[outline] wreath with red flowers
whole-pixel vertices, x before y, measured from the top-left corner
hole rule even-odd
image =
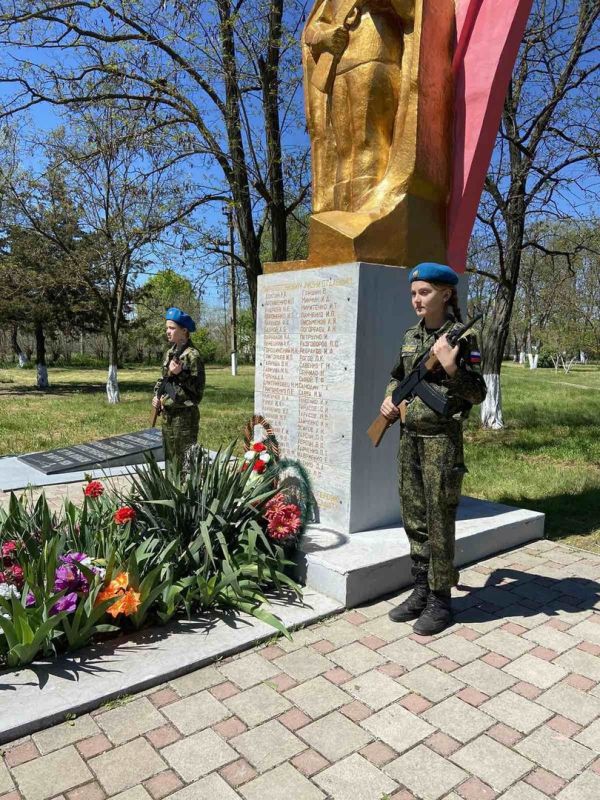
[[[246,450],[242,466],[243,471],[250,469],[259,476],[271,469],[273,488],[277,491],[264,507],[263,519],[266,535],[278,544],[287,547],[295,546],[309,522],[313,518],[314,502],[309,478],[306,471],[298,461],[290,459],[281,459],[279,445],[274,430],[264,416],[256,414],[251,417],[244,429],[244,442]]]

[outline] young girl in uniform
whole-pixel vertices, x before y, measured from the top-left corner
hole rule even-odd
[[[431,409],[418,396],[409,400],[401,428],[399,456],[399,487],[403,524],[409,540],[415,588],[410,596],[388,614],[393,621],[417,620],[413,630],[423,635],[432,635],[446,628],[452,621],[450,598],[452,586],[458,583],[458,572],[454,566],[455,522],[463,476],[466,471],[463,454],[463,424],[473,405],[482,402],[487,391],[480,370],[480,355],[475,336],[468,335],[452,348],[445,335],[461,318],[456,289],[459,277],[449,266],[425,262],[413,269],[409,276],[412,304],[419,321],[404,334],[402,348],[392,372],[380,412],[389,419],[398,418],[399,410],[391,401],[391,394],[423,353],[432,350],[441,365],[427,379],[431,387],[448,401],[447,413],[441,414]]]

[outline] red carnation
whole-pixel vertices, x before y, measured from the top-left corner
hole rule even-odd
[[[261,474],[266,470],[267,466],[267,462],[264,461],[260,459],[257,459],[254,463],[252,469],[256,472],[260,474]]]
[[[16,543],[11,540],[2,544],[1,553],[2,557],[8,559],[12,558],[16,552],[17,548]]]
[[[95,499],[99,497],[103,494],[104,490],[103,484],[97,480],[93,480],[88,482],[84,489],[85,496],[90,497]]]
[[[257,442],[252,445],[252,450],[255,452],[260,453],[266,451],[266,446],[261,442]]]
[[[19,565],[15,564],[7,570],[7,573],[14,583],[17,589],[21,589],[24,583],[24,573],[22,568]]]
[[[290,538],[293,538],[301,527],[301,511],[298,505],[291,503],[286,503],[282,494],[278,494],[267,503],[264,516],[267,521],[267,534],[273,539],[277,541],[283,541]]]
[[[136,517],[136,513],[134,509],[128,506],[120,507],[114,514],[114,519],[115,523],[119,525],[123,525],[130,521],[134,521]]]

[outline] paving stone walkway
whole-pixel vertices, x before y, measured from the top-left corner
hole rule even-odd
[[[386,615],[397,598],[368,605],[297,632],[292,641],[280,639],[6,746],[0,766],[0,800],[156,800],[167,797],[177,800],[445,800],[544,800],[598,800],[600,796],[600,556],[542,540],[464,569],[454,602],[458,613],[456,625],[433,639],[413,635],[411,625],[391,623]]]

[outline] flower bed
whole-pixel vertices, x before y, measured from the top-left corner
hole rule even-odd
[[[82,646],[91,640],[153,624],[163,624],[175,617],[214,607],[228,607],[247,612],[287,633],[279,619],[264,609],[266,589],[286,587],[299,595],[302,590],[288,574],[292,563],[289,556],[303,530],[311,509],[308,478],[297,463],[279,461],[267,438],[266,443],[248,441],[245,459],[233,458],[234,443],[213,458],[198,446],[190,452],[185,473],[164,475],[153,460],[134,474],[131,489],[125,496],[108,490],[98,481],[88,481],[80,506],[67,501],[59,513],[51,513],[43,493],[34,505],[29,498],[12,495],[7,512],[0,512],[0,665],[15,667]]]

